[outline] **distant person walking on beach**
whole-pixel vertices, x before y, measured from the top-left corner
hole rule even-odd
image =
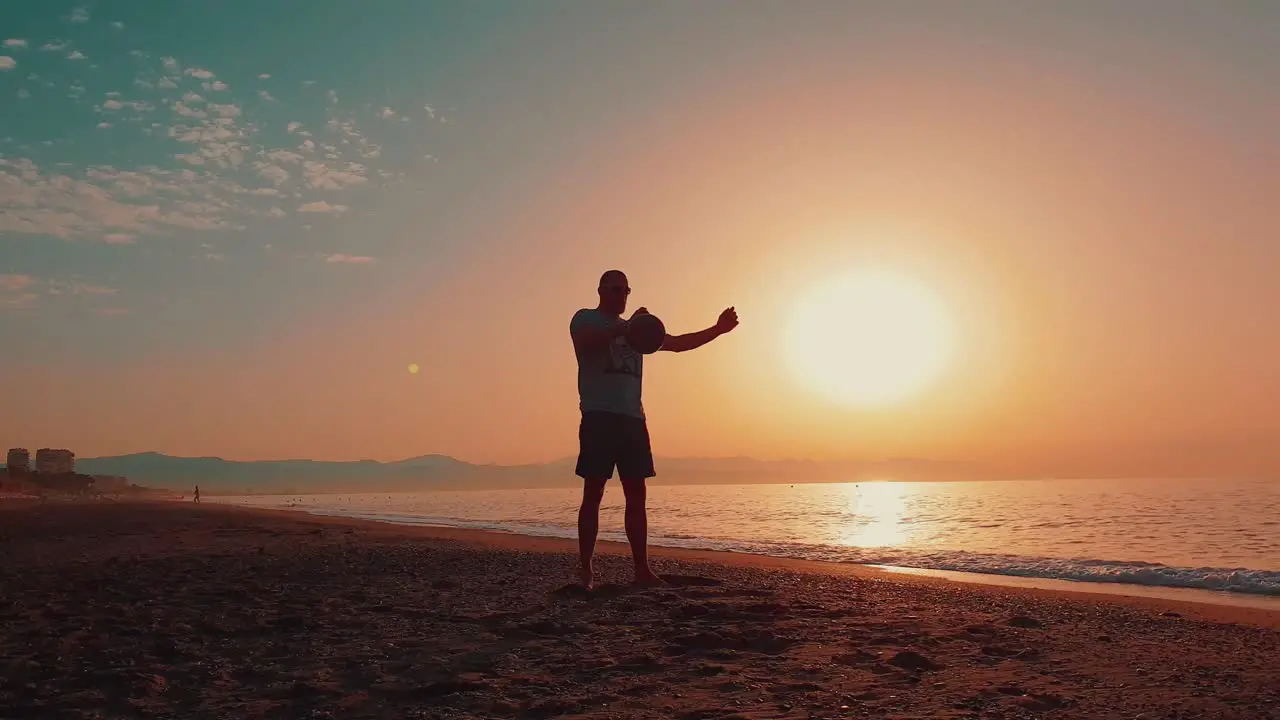
[[[196,485],[194,491],[194,502],[198,504],[201,502],[200,495],[200,490],[198,485]]]
[[[643,355],[632,348],[626,339],[630,321],[622,318],[631,290],[625,273],[612,269],[601,276],[598,289],[599,303],[596,308],[579,310],[571,320],[570,329],[578,365],[578,384],[581,414],[579,433],[580,449],[575,473],[584,480],[583,497],[578,518],[581,583],[588,590],[594,583],[593,557],[599,522],[599,509],[606,483],[617,469],[625,497],[625,529],[634,561],[637,584],[662,584],[647,562],[646,479],[656,475],[641,395]],[[671,353],[693,350],[734,329],[739,323],[733,307],[723,310],[714,326],[698,332],[675,336],[667,334],[660,349]],[[631,317],[649,312],[641,307]]]

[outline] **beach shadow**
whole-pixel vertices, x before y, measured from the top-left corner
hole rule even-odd
[[[552,592],[553,597],[568,599],[576,599],[587,600],[616,598],[638,589],[632,586],[613,583],[602,583],[589,590],[585,589],[582,585],[575,583],[570,583]]]
[[[666,590],[682,588],[706,588],[723,586],[724,582],[711,578],[688,575],[662,574],[658,576],[666,583],[662,585],[649,585],[610,583],[601,583],[589,590],[576,583],[567,584],[553,591],[552,596],[559,599],[599,600],[613,599],[631,594],[654,590]]]
[[[662,574],[658,576],[666,582],[669,587],[718,587],[723,585],[723,582],[712,578],[688,575]]]

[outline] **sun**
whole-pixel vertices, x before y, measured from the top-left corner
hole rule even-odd
[[[927,286],[907,276],[889,270],[865,268],[832,278],[816,285],[797,300],[785,329],[784,346],[788,365],[798,381],[808,389],[833,402],[860,407],[881,407],[897,404],[914,397],[936,382],[948,367],[953,351],[954,327],[946,306]]]

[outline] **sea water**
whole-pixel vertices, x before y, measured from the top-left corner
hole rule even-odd
[[[1195,588],[1280,601],[1280,483],[1264,481],[1183,480],[1040,480],[985,482],[873,482],[867,483],[650,486],[649,493],[649,532],[652,545],[742,552],[771,556],[1002,576],[1168,588]],[[540,536],[575,537],[579,491],[569,488],[550,489],[434,491],[414,493],[220,497],[216,501],[407,524],[461,527]],[[611,482],[601,509],[601,539],[624,541],[621,487]]]

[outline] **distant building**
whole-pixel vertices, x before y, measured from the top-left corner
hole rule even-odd
[[[24,475],[28,473],[30,468],[30,454],[28,450],[24,448],[13,448],[8,450],[6,462],[7,471],[9,475]]]
[[[63,449],[40,448],[36,454],[36,472],[43,474],[56,474],[73,473],[75,469],[75,454],[69,450]]]
[[[7,451],[6,466],[11,473],[19,473],[29,471],[30,467],[30,452],[25,448],[12,448]]]

